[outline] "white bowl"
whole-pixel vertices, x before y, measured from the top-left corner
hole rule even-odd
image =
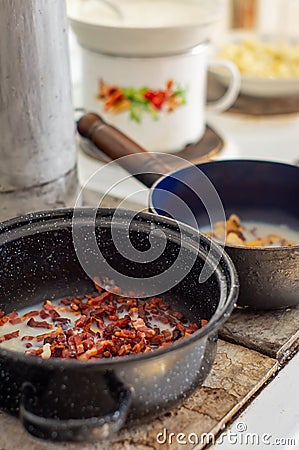
[[[244,73],[241,68],[241,85],[240,92],[246,95],[257,97],[272,98],[279,97],[283,97],[295,95],[299,95],[299,76],[288,76],[282,77],[269,73],[269,76],[257,76]],[[264,43],[281,45],[282,42],[287,45],[299,44],[297,40],[289,38],[283,38],[264,35],[258,35],[253,33],[239,32],[230,32],[225,40],[222,41],[221,45],[216,45],[214,51],[214,58],[227,43],[238,43],[248,38],[253,40],[258,39],[258,41]],[[229,74],[217,68],[211,68],[210,70],[220,83],[227,87],[229,83]],[[299,46],[298,48],[298,74],[299,72]],[[224,56],[229,59],[228,55]]]

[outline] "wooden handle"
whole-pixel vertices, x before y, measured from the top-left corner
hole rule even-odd
[[[161,162],[161,158],[153,154],[148,152],[134,141],[120,131],[116,128],[108,124],[98,115],[94,113],[88,113],[79,120],[77,127],[80,135],[92,141],[95,146],[113,160],[115,160],[126,170],[149,188],[164,174],[168,173],[172,170]],[[130,155],[136,156],[129,158],[118,159]]]

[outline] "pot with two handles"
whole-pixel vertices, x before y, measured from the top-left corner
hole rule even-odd
[[[44,359],[7,349],[0,344],[0,409],[20,417],[27,431],[40,438],[55,440],[97,440],[110,437],[126,424],[134,425],[155,417],[180,404],[202,383],[209,372],[215,358],[217,330],[232,311],[236,301],[238,290],[237,276],[231,260],[218,245],[211,245],[211,241],[191,228],[173,220],[148,213],[139,213],[122,210],[84,208],[30,214],[0,224],[0,309],[7,314],[14,310],[31,307],[47,299],[53,300],[68,296],[81,296],[94,290],[92,281],[94,277],[114,276],[114,281],[125,291],[142,292],[142,295],[160,295],[175,310],[184,314],[186,318],[198,324],[200,329],[184,339],[167,347],[144,353],[86,361],[56,358]],[[199,275],[205,266],[212,275],[203,282],[199,282]],[[153,250],[162,249],[155,259],[147,257],[152,245]],[[132,249],[139,254],[139,259],[131,260]],[[208,320],[207,326],[200,327],[201,319]],[[100,253],[94,251],[95,240]]]

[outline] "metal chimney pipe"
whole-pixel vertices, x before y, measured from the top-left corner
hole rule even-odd
[[[0,0],[0,220],[33,211],[73,205],[77,196],[78,186],[76,167],[75,125],[71,93],[66,9],[64,0]]]

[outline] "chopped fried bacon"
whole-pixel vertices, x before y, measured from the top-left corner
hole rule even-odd
[[[12,311],[8,316],[9,320],[14,320],[14,319],[18,318],[18,313],[16,311]]]
[[[9,317],[7,316],[2,316],[4,317],[0,318],[0,326],[2,326],[9,321]]]
[[[47,300],[46,300],[43,305],[43,309],[47,311],[50,311],[54,309],[54,306],[51,301]]]
[[[50,333],[46,333],[41,335],[36,336],[35,339],[38,342],[44,341],[45,338],[50,337],[55,337],[62,333],[62,328],[60,327],[54,331]]]
[[[27,313],[20,317],[16,311],[13,311],[13,312],[9,314],[9,323],[13,325],[18,324],[22,322],[26,321],[26,320],[39,315],[39,311],[34,310],[36,311],[31,311]]]
[[[17,338],[19,335],[19,330],[0,336],[0,343],[6,341],[11,340],[9,339]]]
[[[50,317],[50,313],[49,315],[46,311],[42,310],[39,314],[42,319],[46,319],[46,318]]]
[[[37,321],[33,318],[31,318],[27,323],[28,326],[34,328],[43,328],[52,329],[53,327],[53,325],[48,323],[49,322],[43,321]]]
[[[34,336],[29,334],[20,338],[24,343],[26,354],[36,356],[47,359],[52,357],[66,359],[72,358],[84,361],[133,354],[146,353],[169,345],[194,333],[199,327],[194,323],[189,323],[182,313],[172,310],[159,296],[144,300],[116,295],[121,291],[110,280],[104,280],[104,284],[110,292],[106,291],[100,286],[98,278],[95,282],[95,292],[79,297],[60,299],[60,305],[54,304],[49,300],[45,301],[41,310],[30,311],[19,318],[18,313],[14,311],[7,315],[0,309],[0,325],[21,323],[28,319],[27,325],[32,328],[44,328],[52,331]],[[19,337],[19,331],[0,336],[0,342]],[[204,318],[200,322],[200,326],[205,326],[208,322]],[[36,315],[45,320],[40,321],[35,320]]]
[[[25,351],[25,354],[35,356],[41,356],[43,352],[43,347],[41,347],[37,349],[30,349]]]
[[[21,317],[21,320],[24,321],[28,319],[39,315],[39,311],[35,310],[36,311],[32,311],[25,314]]]
[[[70,299],[64,298],[65,299],[61,299],[60,302],[62,304],[67,306],[71,304],[72,301]]]
[[[19,317],[14,319],[9,320],[9,323],[12,325],[18,324],[22,323],[21,317],[20,319]]]
[[[26,335],[21,338],[22,341],[33,340],[34,338],[34,336]]]
[[[59,317],[58,318],[54,318],[53,321],[56,324],[58,324],[62,326],[62,327],[66,327],[71,324],[71,320],[69,318]]]
[[[77,321],[76,319],[75,325],[76,327],[83,328],[86,323],[87,317],[86,315],[82,315]]]

